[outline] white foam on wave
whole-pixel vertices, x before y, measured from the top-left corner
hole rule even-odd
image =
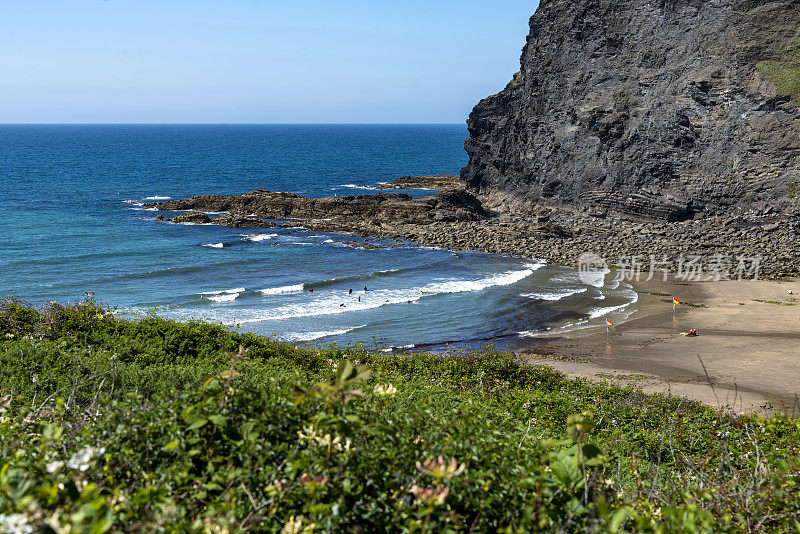
[[[586,271],[581,274],[580,279],[584,284],[598,288],[602,288],[606,285],[605,282],[606,275],[611,272],[608,268],[595,271]],[[615,290],[616,286],[609,288]]]
[[[209,296],[208,299],[215,302],[228,302],[236,300],[239,296],[239,293],[233,293],[231,294],[221,294]]]
[[[245,240],[253,242],[258,242],[273,239],[279,236],[277,234],[240,234]]]
[[[298,284],[294,285],[284,286],[273,288],[269,288],[259,290],[264,295],[272,295],[294,293],[301,292],[304,288],[304,284]]]
[[[225,247],[224,243],[209,243],[205,244],[203,244],[200,246],[220,249]]]
[[[340,184],[339,188],[340,187],[351,188],[355,189],[374,190],[378,188],[374,186],[365,186],[354,184]]]
[[[169,200],[173,198],[169,196],[148,196],[150,197],[145,197],[144,200]]]
[[[639,296],[629,283],[622,286],[622,297],[629,300],[625,303],[615,306],[601,307],[590,309],[586,319],[582,319],[573,323],[569,323],[559,327],[554,330],[538,331],[533,330],[529,331],[518,332],[519,337],[537,337],[597,327],[599,325],[592,320],[613,315],[617,316],[619,320],[626,320],[635,310],[629,308],[634,304],[638,302]],[[618,280],[613,282],[604,289],[613,291],[621,286]],[[605,294],[600,298],[605,299]]]
[[[278,308],[260,311],[255,316],[245,317],[236,322],[241,324],[275,320],[338,314],[373,309],[392,304],[413,303],[424,297],[434,295],[481,291],[494,286],[501,286],[514,284],[529,276],[544,264],[526,264],[524,269],[500,273],[477,280],[449,280],[418,287],[399,289],[381,289],[354,293],[346,296],[339,292],[323,291],[308,294],[309,298],[303,302],[288,303]],[[356,300],[359,295],[361,300]]]
[[[324,243],[334,243],[334,240],[332,239],[327,239],[322,242]]]
[[[354,327],[336,330],[326,331],[304,332],[295,332],[283,334],[278,337],[291,342],[306,341],[310,341],[332,336],[342,335],[363,327],[367,325],[361,325]]]
[[[567,324],[555,329],[551,329],[549,328],[543,331],[538,331],[534,330],[518,332],[518,336],[526,338],[546,336],[550,336],[594,327],[596,325],[589,324],[588,320],[584,319],[575,322]]]
[[[396,350],[411,349],[415,347],[415,344],[407,344],[409,345],[397,346],[392,346],[385,348],[381,349],[381,352],[387,353],[392,352]]]
[[[215,295],[241,293],[247,290],[243,286],[238,288],[223,290],[213,291],[201,292],[198,294],[203,295]]]
[[[136,211],[159,211],[154,207],[148,208],[144,207],[144,203],[139,201],[133,200],[124,200],[123,202],[130,205],[135,206],[125,209]]]
[[[573,295],[580,294],[586,292],[588,288],[569,289],[565,289],[551,292],[533,292],[520,294],[520,296],[527,298],[548,301],[558,301]]]
[[[625,292],[625,296],[631,300],[623,305],[614,306],[595,308],[589,311],[589,318],[593,319],[605,316],[617,311],[625,309],[639,301],[638,300],[638,293],[628,286],[626,284]]]

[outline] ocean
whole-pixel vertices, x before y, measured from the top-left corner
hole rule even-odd
[[[294,229],[247,229],[156,222],[157,212],[143,208],[143,202],[205,194],[236,194],[258,189],[289,191],[313,197],[364,194],[368,188],[404,175],[457,174],[467,159],[462,145],[468,131],[460,125],[0,125],[0,296],[21,298],[35,304],[80,302],[86,291],[121,315],[136,317],[151,313],[175,319],[204,319],[302,344],[362,344],[376,349],[410,348],[437,350],[458,346],[516,347],[538,337],[554,336],[629,313],[637,295],[628,286],[609,279],[596,284],[583,284],[574,268],[549,266],[535,258],[515,258],[471,252],[448,251],[409,243],[395,248],[361,249],[347,242],[364,241],[380,244],[380,239],[306,231],[300,220]],[[418,197],[431,191],[404,191]]]

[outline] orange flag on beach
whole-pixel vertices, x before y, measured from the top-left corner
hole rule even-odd
[[[679,304],[679,300],[677,298],[673,297],[673,304],[675,305]]]
[[[606,319],[606,322],[607,326],[611,326],[612,324],[611,320],[610,319]]]

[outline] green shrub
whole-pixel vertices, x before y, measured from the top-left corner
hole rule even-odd
[[[354,348],[300,348],[202,323],[179,323],[151,317],[136,321],[122,320],[90,303],[35,311],[13,310],[9,336],[0,343],[0,530],[60,531],[311,531],[586,531],[693,532],[790,530],[800,515],[799,421],[785,416],[766,418],[727,415],[684,400],[568,379],[550,369],[521,363],[514,355],[493,350],[395,356]]]

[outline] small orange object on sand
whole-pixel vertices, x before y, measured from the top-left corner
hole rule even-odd
[[[690,337],[694,337],[698,336],[696,329],[694,329],[687,332],[682,332],[681,335]]]

